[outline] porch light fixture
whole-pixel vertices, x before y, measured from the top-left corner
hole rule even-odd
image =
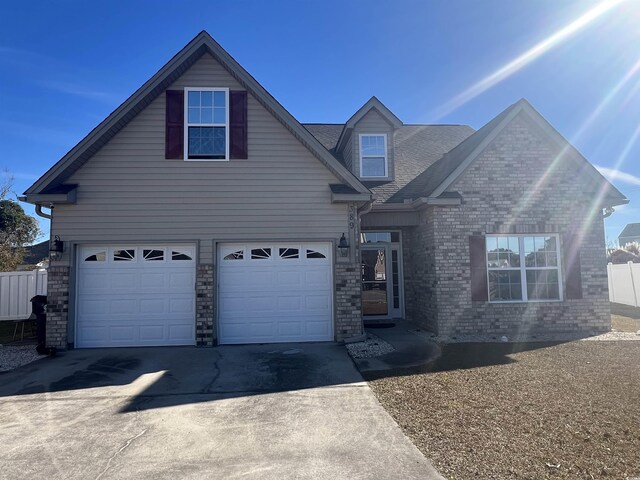
[[[338,250],[340,257],[348,257],[349,253],[350,246],[346,238],[344,233],[343,233],[339,241],[338,248]]]
[[[50,258],[53,260],[57,260],[62,257],[63,249],[63,242],[57,234],[50,243]]]

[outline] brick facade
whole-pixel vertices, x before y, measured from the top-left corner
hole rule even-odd
[[[214,346],[217,336],[215,326],[215,269],[213,264],[199,264],[196,269],[196,342],[197,346]]]
[[[68,341],[69,288],[69,280],[70,268],[67,266],[51,266],[48,268],[47,289],[47,310],[46,333],[46,346],[61,349],[66,349]]]
[[[530,121],[521,115],[512,121],[505,129],[448,190],[461,193],[463,200],[462,205],[432,208],[421,213],[420,224],[407,237],[413,286],[408,301],[412,319],[441,335],[478,334],[595,333],[610,330],[610,318],[605,253],[604,227],[600,207],[592,208],[594,195],[579,181],[581,165],[559,155],[557,147],[552,146]],[[501,304],[471,301],[469,250],[469,236],[496,233],[558,233],[561,241],[564,233],[577,230],[581,234],[580,259],[583,299],[552,302]]]

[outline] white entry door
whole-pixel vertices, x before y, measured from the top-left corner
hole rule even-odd
[[[76,346],[83,347],[156,346],[167,345],[195,345],[195,247],[191,245],[146,245],[140,246],[110,245],[106,246],[84,246],[79,248],[77,275]]]
[[[218,310],[219,342],[225,344],[293,342],[308,341],[333,341],[333,313],[332,300],[333,296],[331,243],[292,244],[286,243],[252,243],[248,244],[224,244],[219,246],[218,265]]]

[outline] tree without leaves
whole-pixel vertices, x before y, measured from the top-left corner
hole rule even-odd
[[[5,168],[2,172],[2,179],[0,182],[0,200],[6,199],[10,193],[12,193],[14,178],[13,174],[9,170]]]

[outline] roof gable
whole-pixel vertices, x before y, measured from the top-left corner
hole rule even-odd
[[[606,196],[603,200],[603,204],[613,206],[628,203],[626,197],[598,172],[596,168],[574,147],[538,112],[523,98],[506,109],[480,129],[445,155],[422,174],[423,187],[422,194],[431,197],[438,197],[472,164],[489,145],[518,115],[523,114],[528,116],[547,138],[560,148],[567,159],[578,162],[586,176],[606,192]]]
[[[202,31],[154,75],[61,159],[55,164],[26,191],[25,195],[46,193],[64,182],[141,111],[160,95],[204,54],[209,53],[250,93],[338,178],[359,193],[369,193],[368,189],[343,165],[277,101],[205,31]]]
[[[400,128],[403,124],[401,120],[376,97],[373,96],[361,107],[353,114],[345,124],[337,142],[337,150],[341,150],[343,143],[349,136],[349,135],[357,123],[365,117],[370,111],[375,110],[388,124],[394,128]]]
[[[411,182],[447,152],[451,150],[475,131],[467,125],[427,125],[405,124],[395,131],[394,139],[395,147],[395,177],[392,181],[372,182],[363,182],[374,194],[376,204],[388,202],[393,203],[401,203],[406,199],[413,199],[423,196],[420,188],[413,189]],[[335,150],[337,142],[344,125],[340,124],[306,124],[302,124],[331,151],[339,161],[344,162],[341,154]]]
[[[630,223],[632,224],[627,224],[619,235],[618,238],[634,237],[640,237],[640,223]]]

